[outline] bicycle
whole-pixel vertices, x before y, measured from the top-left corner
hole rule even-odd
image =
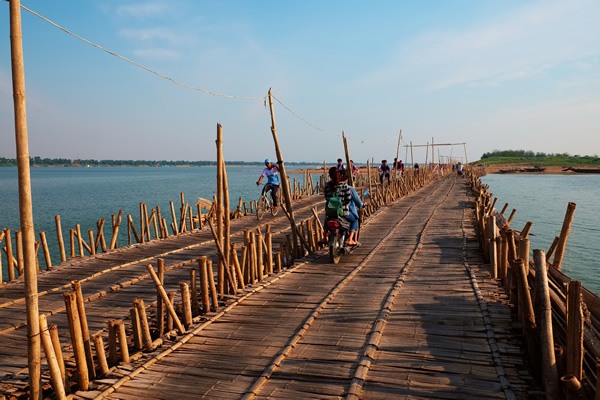
[[[278,212],[278,207],[273,206],[273,200],[271,194],[271,190],[267,190],[268,188],[268,184],[263,187],[261,195],[257,201],[257,207],[256,211],[257,219],[261,220],[266,212],[270,211],[271,215],[276,216]]]

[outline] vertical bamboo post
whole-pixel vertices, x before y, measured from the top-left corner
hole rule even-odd
[[[141,326],[138,312],[135,306],[130,309],[130,315],[132,331],[132,339],[134,350],[142,350],[142,341]]]
[[[347,141],[344,131],[342,131],[342,135],[343,143],[345,154],[347,170],[348,185],[353,187],[353,179],[351,171],[352,166],[351,168],[350,158]]]
[[[235,274],[232,268],[228,267],[231,266],[228,249],[230,248],[231,241],[230,212],[230,200],[226,167],[224,156],[222,158],[222,176],[223,184],[222,182],[224,211],[223,218],[223,240],[221,244],[223,250],[224,248],[225,266],[229,269],[227,273],[235,277]],[[237,288],[233,286],[233,292],[234,294]],[[221,153],[222,151],[222,139],[221,141]]]
[[[277,159],[278,167],[281,177],[281,184],[287,212],[286,213],[290,223],[292,234],[293,249],[294,255],[298,255],[298,244],[296,235],[294,215],[290,195],[289,185],[282,154],[278,142],[275,118],[274,113],[272,89],[270,87],[268,95],[271,119],[271,130],[274,142]]]
[[[46,270],[51,270],[52,268],[52,264],[51,257],[45,233],[43,231],[39,233],[43,251],[46,265]]]
[[[113,233],[112,235],[110,244],[109,249],[115,249],[117,245],[118,234],[120,226],[122,219],[123,211],[121,210],[120,209],[118,215],[115,220],[115,216],[113,214],[112,223]]]
[[[217,124],[217,138],[215,142],[217,150],[217,171],[216,206],[216,238],[217,246],[221,246],[223,249],[223,217],[224,213],[223,206],[223,173],[224,165],[222,147],[222,128],[221,124]],[[224,294],[224,287],[225,283],[224,274],[224,260],[218,259],[218,291],[221,296]]]
[[[87,391],[89,387],[89,376],[81,328],[77,304],[76,294],[72,292],[64,293],[64,298],[66,306],[66,310],[69,324],[70,335],[77,368],[77,374],[80,390]]]
[[[55,395],[57,399],[66,399],[64,384],[61,374],[61,371],[54,350],[51,337],[48,329],[47,320],[45,314],[41,314],[39,317],[40,330],[41,336],[41,341],[48,365]]]
[[[111,365],[117,365],[118,363],[117,341],[118,341],[117,335],[116,328],[115,320],[110,320],[107,322],[108,326],[108,333],[109,351],[109,355],[108,360]]]
[[[162,297],[158,292],[157,294],[157,309],[156,313],[157,323],[158,336],[160,337],[164,334],[165,322],[165,307],[163,302]],[[165,271],[164,258],[158,258],[157,262],[158,266],[158,270],[157,275],[159,279],[161,285],[164,285],[164,279]]]
[[[149,325],[146,313],[145,306],[143,299],[139,299],[134,300],[134,305],[136,308],[138,313],[140,325],[142,333],[142,343],[143,351],[152,351],[153,346],[150,332]]]
[[[557,400],[561,398],[559,387],[557,368],[554,350],[554,342],[552,326],[552,310],[548,283],[548,279],[545,254],[542,250],[536,249],[534,252],[534,258],[536,273],[536,284],[538,292],[538,298],[540,301],[540,324],[539,322],[541,341],[542,365],[542,372],[545,390],[547,399]]]
[[[17,257],[17,264],[18,276],[22,276],[24,272],[24,258],[23,239],[23,235],[21,230],[17,230],[16,232],[15,230],[15,241]],[[37,257],[36,260],[37,262]]]
[[[553,266],[557,269],[561,269],[563,259],[567,241],[570,231],[573,220],[576,207],[576,203],[572,202],[569,202],[559,238],[558,244],[557,244],[553,261]]]
[[[209,288],[207,268],[207,256],[203,256],[198,259],[200,275],[201,290],[203,313],[206,313],[210,311]]]
[[[76,296],[77,308],[81,325],[82,338],[84,347],[84,351],[89,375],[92,380],[95,378],[95,368],[94,364],[90,337],[88,324],[85,309],[84,301],[82,293],[81,283],[77,280],[72,280],[71,285],[72,289]]]
[[[10,30],[12,74],[16,148],[18,169],[19,205],[20,222],[24,237],[25,276],[24,281],[27,317],[28,345],[28,358],[30,397],[36,399],[40,397],[41,363],[41,351],[39,321],[39,314],[35,249],[35,232],[34,228],[31,186],[30,165],[26,110],[25,82],[20,7],[20,0],[11,0],[10,5]]]
[[[93,338],[95,350],[99,368],[97,376],[105,376],[109,371],[108,363],[106,357],[103,340],[101,334],[96,334]]]
[[[207,261],[207,265],[208,281],[210,289],[212,301],[213,309],[215,311],[219,310],[218,309],[218,299],[215,281],[214,276],[212,260],[208,259]]]
[[[126,332],[124,322],[120,320],[116,320],[116,328],[120,351],[121,351],[121,362],[128,364],[130,361],[127,340]]]
[[[53,324],[49,329],[49,331],[51,338],[54,351],[61,373],[63,384],[66,382],[66,373],[64,359],[57,326]]]
[[[267,261],[267,273],[270,275],[274,274],[273,273],[273,259],[272,238],[272,233],[268,230],[265,236],[265,240],[267,248],[267,255],[266,253]]]
[[[567,285],[567,326],[566,330],[567,358],[567,374],[571,374],[580,381],[582,381],[584,344],[584,320],[581,302],[581,296],[582,286],[580,281],[576,280],[570,280]]]
[[[56,215],[55,218],[55,224],[56,230],[59,249],[61,258],[61,262],[65,262],[67,260],[66,255],[65,248],[62,231],[60,215]]]
[[[198,297],[197,276],[196,272],[197,272],[195,268],[190,268],[189,273],[190,271],[190,285],[189,283],[190,291],[191,309],[192,315],[198,315],[199,313]]]
[[[264,279],[264,267],[263,258],[262,237],[262,233],[259,227],[255,237],[255,243],[257,274],[258,280],[261,281]]]
[[[369,190],[369,197],[371,200],[373,195],[372,186],[372,181],[371,172],[372,174],[371,168],[372,170],[371,165],[369,160],[367,160],[367,171]]]
[[[232,262],[237,277],[237,281],[240,288],[243,289],[245,288],[243,272],[242,271],[239,260],[237,255],[236,244],[232,242],[231,246],[230,255],[230,259]]]
[[[84,251],[83,240],[81,232],[81,228],[80,224],[76,224],[76,233],[78,242],[79,254],[82,257],[84,257]]]
[[[172,215],[173,224],[172,222],[173,232],[176,235],[180,234],[179,233],[178,223],[177,220],[174,205],[173,201],[170,201],[171,217]]]
[[[183,326],[188,329],[192,322],[192,310],[191,305],[189,285],[185,282],[179,282],[182,300],[182,306]]]
[[[174,320],[172,314],[168,312],[167,314],[166,329],[169,333],[173,330],[174,326]],[[167,296],[170,303],[171,304],[173,305],[175,300],[176,294],[176,292],[169,292]]]

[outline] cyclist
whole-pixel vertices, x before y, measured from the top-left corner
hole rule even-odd
[[[273,200],[273,206],[276,211],[279,203],[278,200],[278,194],[280,183],[280,179],[279,170],[277,166],[272,163],[270,159],[264,159],[265,167],[263,170],[256,183],[257,187],[262,182],[263,177],[267,176],[267,183],[263,189],[263,194],[271,190],[271,196]]]
[[[325,185],[324,191],[326,203],[337,194],[341,199],[343,211],[343,217],[350,223],[349,236],[346,244],[350,246],[354,246],[358,245],[359,216],[356,208],[363,208],[364,206],[354,187],[347,184],[348,178],[348,171],[339,172],[336,167],[331,167],[329,171],[330,180]]]

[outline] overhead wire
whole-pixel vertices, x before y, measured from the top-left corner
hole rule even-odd
[[[152,69],[106,48],[83,37],[75,33],[33,10],[21,4],[21,8],[41,19],[69,35],[89,45],[139,68],[145,71],[168,81],[179,86],[213,96],[234,99],[260,99],[266,103],[267,96],[247,96],[231,95],[220,93],[214,91],[193,86],[179,81],[169,76]],[[314,129],[326,135],[341,136],[339,134],[328,131],[312,123],[305,118],[301,116],[285,104],[274,95],[273,97],[284,109],[303,122]],[[377,141],[373,141],[369,138],[369,143],[387,143],[395,138],[391,137]],[[359,141],[364,144],[365,139],[346,137],[351,141]]]

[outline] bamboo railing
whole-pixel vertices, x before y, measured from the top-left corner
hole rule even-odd
[[[516,210],[512,211],[508,219],[503,216],[506,206],[498,213],[495,208],[497,200],[476,175],[468,171],[466,176],[476,197],[476,222],[481,246],[489,263],[491,276],[500,280],[506,289],[517,320],[521,323],[530,367],[545,390],[547,399],[600,399],[600,391],[598,375],[600,366],[600,298],[583,287],[580,282],[565,275],[560,269],[576,205],[569,202],[561,231],[547,251],[536,249],[530,254],[528,235],[533,223],[527,222],[521,231],[511,228],[511,222]]]

